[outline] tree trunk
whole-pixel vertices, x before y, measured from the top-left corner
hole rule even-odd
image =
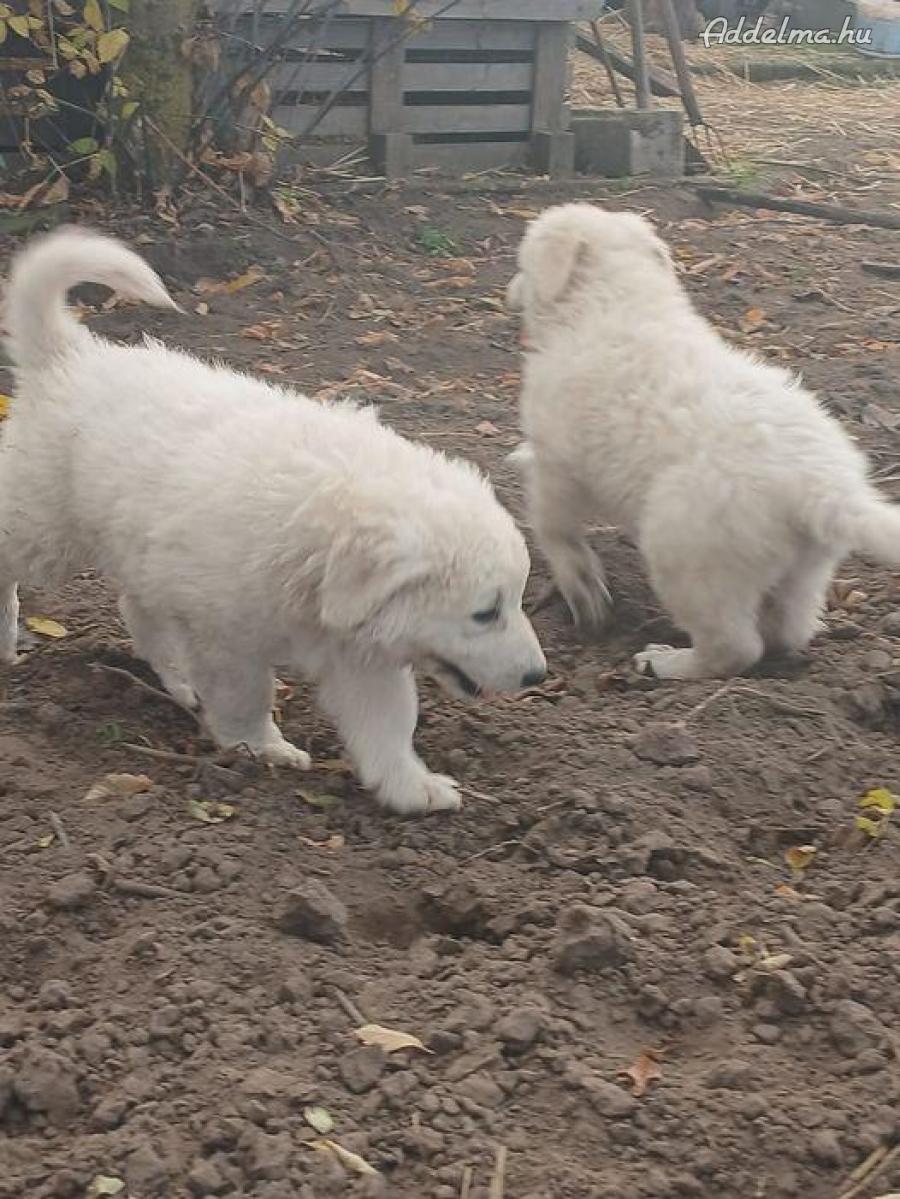
[[[182,45],[193,29],[200,7],[200,0],[132,0],[128,25],[132,40],[123,62],[122,76],[131,98],[139,103],[143,124],[147,160],[144,164],[154,188],[164,187],[171,182],[178,160],[178,152],[184,150],[191,129],[193,89],[192,65],[182,50]]]
[[[696,0],[673,0],[682,38],[694,38],[703,26],[703,21],[698,12]],[[648,31],[660,33],[665,31],[665,25],[659,9],[659,0],[645,0],[645,20]]]

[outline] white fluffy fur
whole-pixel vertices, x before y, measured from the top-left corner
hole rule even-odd
[[[884,501],[868,482],[865,458],[796,378],[731,347],[694,311],[663,244],[645,220],[633,214],[605,212],[589,204],[568,204],[549,209],[529,227],[519,250],[519,271],[509,286],[509,305],[522,313],[527,341],[520,413],[527,443],[518,456],[528,482],[532,527],[577,623],[599,627],[608,614],[609,597],[601,564],[584,539],[585,523],[597,518],[625,529],[640,545],[655,591],[674,619],[691,637],[691,650],[652,645],[636,657],[638,667],[665,679],[728,676],[746,670],[767,651],[800,651],[817,632],[826,589],[837,564],[854,550],[893,567],[900,566],[900,510]]]
[[[308,755],[285,740],[271,717],[274,666],[296,667],[318,684],[321,703],[335,720],[362,781],[386,806],[405,813],[460,806],[454,780],[429,772],[412,749],[418,704],[411,665],[420,663],[457,692],[514,689],[543,677],[546,663],[520,604],[530,563],[523,539],[476,469],[411,443],[379,424],[374,413],[343,404],[327,405],[150,343],[137,347],[114,345],[82,329],[63,308],[66,289],[89,279],[150,303],[172,305],[163,285],[141,258],[101,235],[64,230],[30,246],[14,263],[7,298],[9,348],[17,369],[17,390],[0,448],[0,662],[16,660],[17,581],[45,585],[83,568],[96,567],[122,590],[122,612],[138,652],[150,662],[175,698],[200,707],[210,733],[221,746],[243,744],[269,763],[308,767]]]

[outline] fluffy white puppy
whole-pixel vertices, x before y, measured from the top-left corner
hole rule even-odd
[[[14,263],[5,304],[8,347],[16,368],[17,390],[0,447],[0,661],[16,661],[17,581],[45,585],[86,567],[96,567],[122,590],[122,612],[138,653],[149,661],[174,697],[200,708],[209,731],[220,746],[244,745],[266,762],[307,768],[308,755],[284,739],[272,718],[274,666],[295,667],[318,684],[321,702],[338,726],[361,780],[388,808],[407,813],[460,806],[454,780],[429,772],[412,748],[418,701],[411,666],[420,664],[458,695],[519,688],[542,680],[546,661],[520,604],[530,564],[523,539],[486,480],[471,466],[409,442],[379,424],[374,413],[343,404],[327,405],[150,343],[136,347],[110,344],[82,328],[64,309],[65,292],[79,281],[98,282],[152,304],[175,307],[160,280],[142,260],[116,241],[66,229],[28,247]]]
[[[886,503],[868,482],[865,458],[796,378],[731,347],[693,310],[664,245],[644,218],[579,203],[552,207],[531,224],[520,246],[517,273],[509,286],[508,305],[522,313],[526,341],[521,416],[526,443],[517,456],[528,483],[532,527],[577,624],[599,627],[608,614],[609,596],[601,564],[585,540],[585,523],[593,518],[624,528],[641,548],[654,589],[678,626],[690,634],[692,649],[651,645],[636,657],[638,668],[662,678],[726,677],[747,669],[767,651],[802,651],[818,629],[826,588],[838,563],[854,550],[894,567],[900,565],[900,510]]]

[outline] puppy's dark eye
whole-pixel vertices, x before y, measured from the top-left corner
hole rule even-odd
[[[472,614],[472,620],[480,624],[485,625],[493,623],[499,619],[500,611],[499,605],[496,605],[490,609],[479,611]]]

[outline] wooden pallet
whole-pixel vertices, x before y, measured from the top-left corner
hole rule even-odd
[[[529,165],[543,173],[564,173],[572,168],[572,145],[566,96],[572,21],[595,15],[602,6],[599,0],[462,0],[443,17],[414,25],[393,15],[393,0],[343,0],[339,14],[296,21],[268,78],[273,91],[275,122],[298,137],[298,157],[319,161],[336,158],[355,148],[365,150],[383,173],[395,177],[426,166],[448,172]],[[228,44],[252,48],[272,45],[284,23],[290,0],[269,0],[262,13],[238,12]],[[429,17],[447,6],[437,0],[421,0],[415,10],[418,18]],[[235,12],[235,0],[220,0],[219,9]]]

